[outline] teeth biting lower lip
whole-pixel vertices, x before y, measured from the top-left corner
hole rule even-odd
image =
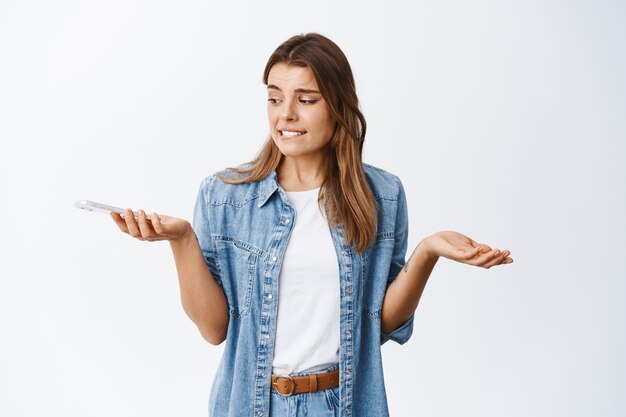
[[[281,130],[283,131],[279,131],[281,135],[290,137],[294,136],[298,136],[303,134],[306,132],[291,131]]]

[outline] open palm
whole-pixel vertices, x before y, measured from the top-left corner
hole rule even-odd
[[[450,259],[459,262],[471,265],[483,267],[487,269],[495,265],[512,263],[513,259],[509,257],[511,251],[505,250],[501,251],[497,249],[493,249],[488,245],[479,243],[468,237],[460,233],[453,231],[440,231],[428,237],[428,249],[432,254]]]
[[[148,241],[173,240],[178,240],[193,233],[192,229],[188,221],[170,216],[153,214],[150,221],[143,210],[138,210],[138,215],[136,220],[131,209],[126,209],[124,217],[116,213],[111,213],[111,216],[122,232],[126,233],[140,240]]]

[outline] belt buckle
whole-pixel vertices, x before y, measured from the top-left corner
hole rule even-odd
[[[289,375],[281,375],[276,378],[276,383],[275,381],[272,385],[280,395],[284,397],[290,397],[294,393],[296,386],[294,379]],[[278,382],[280,378],[285,379],[286,379],[291,382],[291,388],[289,392],[285,394],[282,393],[278,388]]]

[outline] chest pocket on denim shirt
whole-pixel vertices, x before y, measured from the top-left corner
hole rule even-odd
[[[223,287],[228,303],[231,316],[239,317],[247,315],[249,312],[254,282],[255,271],[257,266],[258,252],[248,244],[237,240],[225,237],[216,237],[214,241],[216,251],[218,255],[217,262],[221,277]]]

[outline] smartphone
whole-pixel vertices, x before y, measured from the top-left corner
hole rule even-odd
[[[121,208],[108,205],[87,200],[79,200],[75,202],[74,206],[81,209],[89,211],[108,214],[114,212],[119,214],[124,217],[125,210]],[[146,215],[147,220],[151,220],[151,215]],[[137,213],[133,212],[136,219],[137,217]]]

